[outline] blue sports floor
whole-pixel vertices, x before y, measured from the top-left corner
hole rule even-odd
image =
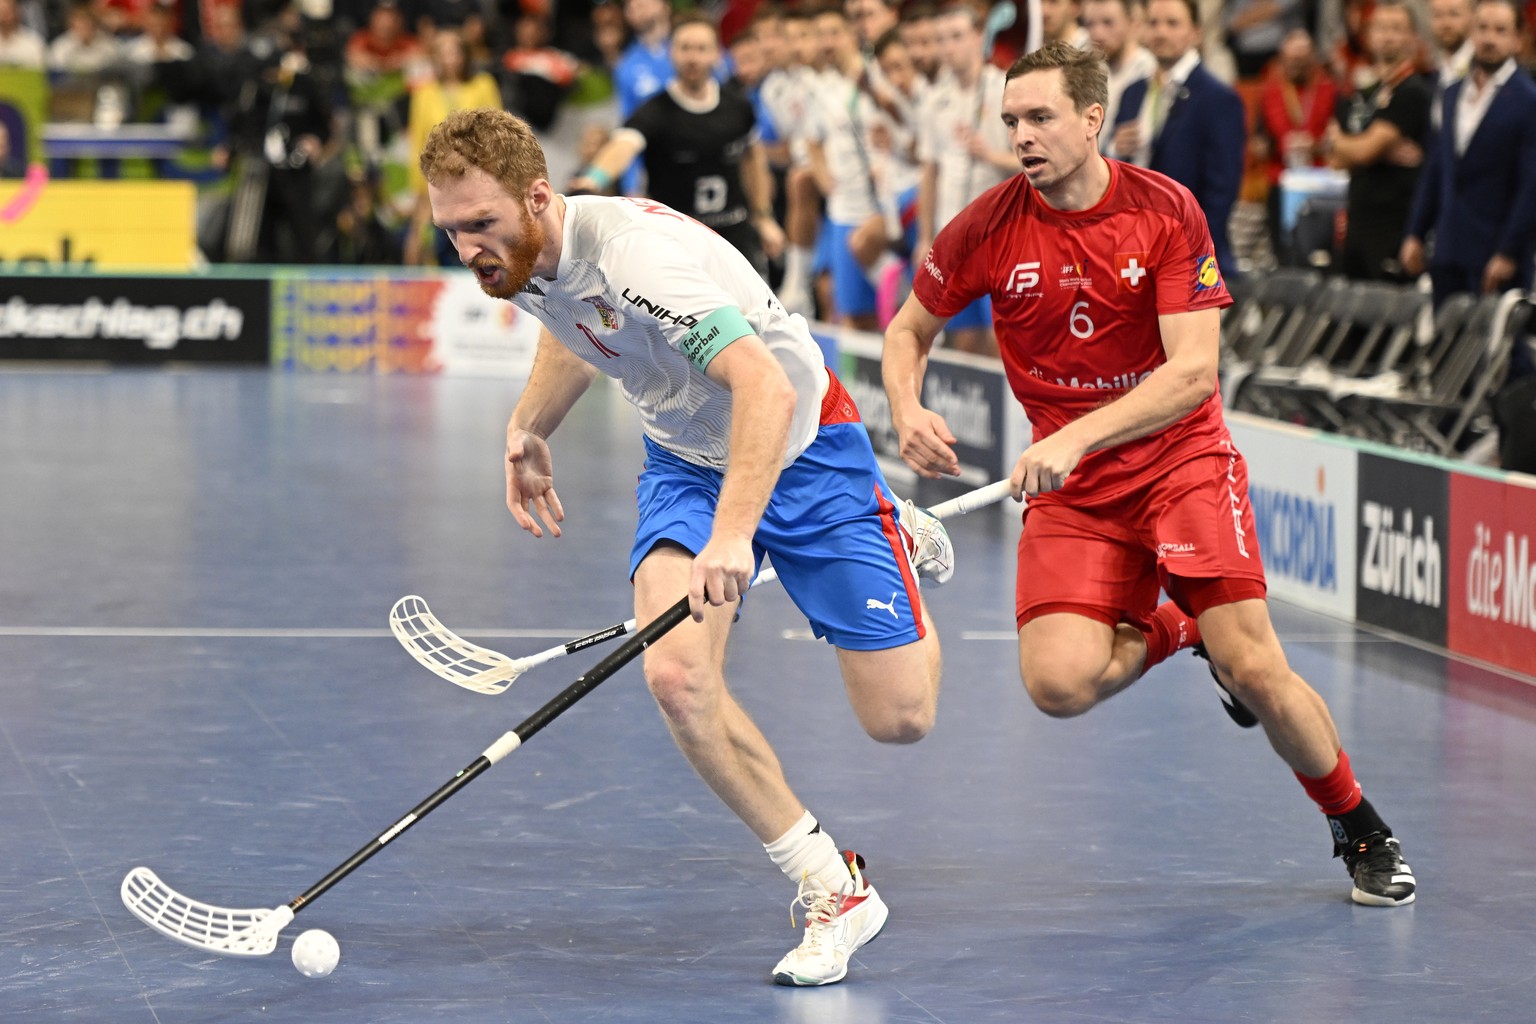
[[[421,670],[386,632],[387,610],[401,594],[421,593],[450,627],[517,655],[630,617],[625,565],[640,447],[630,409],[601,384],[554,439],[567,536],[538,542],[518,532],[502,505],[501,438],[516,386],[489,380],[287,376],[252,370],[99,372],[6,366],[0,384],[0,1021],[123,1022],[793,1022],[851,1024],[1023,1022],[1499,1022],[1536,1020],[1536,689],[1282,604],[1274,612],[1295,664],[1329,700],[1366,791],[1397,830],[1420,882],[1419,902],[1401,910],[1354,906],[1321,818],[1259,733],[1239,731],[1221,712],[1202,663],[1180,655],[1091,715],[1063,723],[1034,711],[1016,680],[1011,608],[1014,517],[997,511],[954,521],[958,575],[928,597],[947,650],[939,727],[916,747],[882,748],[861,734],[840,692],[831,651],[811,640],[781,591],[758,591],[745,606],[729,661],[735,689],[783,757],[792,783],[840,844],[864,852],[893,917],[838,987],[791,991],[769,983],[771,965],[798,939],[788,920],[792,888],[680,758],[632,665],[298,916],[271,957],[244,961],[200,955],[141,926],[117,899],[123,874],[144,863],[185,894],[227,906],[276,907],[304,891],[599,658],[589,651],[535,669],[500,697],[471,695]],[[343,960],[329,979],[306,980],[287,962],[291,939],[308,926],[337,935]]]

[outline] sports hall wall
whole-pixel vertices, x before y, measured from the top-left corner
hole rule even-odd
[[[333,268],[236,268],[216,273],[188,271],[173,246],[158,248],[164,272],[114,271],[114,235],[134,232],[103,211],[93,220],[71,217],[66,231],[54,225],[21,246],[19,233],[0,231],[0,358],[141,364],[191,362],[266,364],[276,371],[339,373],[435,373],[521,377],[530,365],[539,327],[507,303],[486,298],[470,276],[430,270],[351,271]],[[1250,466],[1251,495],[1272,597],[1536,677],[1536,478],[1473,467],[1230,412],[1232,431]],[[926,404],[942,413],[959,439],[963,488],[1007,476],[1030,431],[995,361],[935,351],[923,391]],[[912,489],[916,481],[899,459],[879,372],[880,337],[817,324],[816,337],[863,412],[876,450],[897,489]],[[19,207],[16,188],[0,189],[0,220]],[[143,197],[146,209],[179,200]]]

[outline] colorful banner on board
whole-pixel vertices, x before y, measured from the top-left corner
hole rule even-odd
[[[528,374],[539,333],[538,322],[507,302],[486,296],[467,272],[408,277],[382,273],[349,275],[284,268],[276,271],[273,284],[273,329],[271,362],[285,369],[325,372],[443,373],[458,375],[517,377]]]

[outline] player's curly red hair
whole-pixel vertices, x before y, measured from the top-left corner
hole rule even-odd
[[[472,169],[483,171],[498,181],[510,196],[523,196],[534,181],[548,179],[547,164],[543,150],[527,121],[503,110],[489,108],[455,111],[432,129],[422,150],[419,162],[421,172],[430,185],[461,177]]]

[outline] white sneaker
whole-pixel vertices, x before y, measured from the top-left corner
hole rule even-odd
[[[908,499],[902,502],[900,508],[900,524],[909,539],[909,555],[914,572],[921,578],[932,579],[936,585],[945,583],[952,577],[954,570],[954,552],[951,540],[941,520]]]
[[[864,859],[852,851],[843,851],[844,862],[849,868],[853,884],[850,892],[829,894],[821,882],[809,877],[802,880],[797,896],[791,906],[792,920],[795,906],[805,907],[805,933],[800,945],[788,952],[774,968],[774,983],[790,986],[819,986],[838,982],[846,976],[848,961],[857,950],[878,936],[888,919],[888,909],[876,891],[863,877]]]

